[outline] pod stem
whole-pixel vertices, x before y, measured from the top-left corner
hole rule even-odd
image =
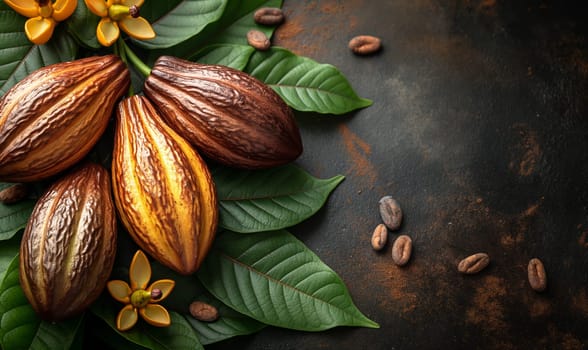
[[[125,62],[129,62],[145,77],[149,76],[151,69],[148,65],[143,62],[125,42],[121,39],[118,40],[119,46],[119,55]]]

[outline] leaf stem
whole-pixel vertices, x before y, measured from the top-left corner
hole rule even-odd
[[[148,77],[152,69],[140,59],[127,44],[123,40],[119,40],[120,46],[121,56],[125,55],[126,57],[133,65],[144,77]]]

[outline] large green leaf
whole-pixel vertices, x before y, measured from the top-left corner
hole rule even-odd
[[[52,38],[46,45],[33,45],[27,38],[24,32],[24,25],[26,18],[19,15],[9,7],[2,1],[0,1],[0,95],[6,93],[8,89],[33,71],[43,66],[50,64],[74,59],[77,51],[77,47],[74,41],[68,33],[64,30],[62,25],[58,25]]]
[[[152,25],[157,37],[153,39],[144,41],[134,40],[137,45],[148,49],[165,48],[176,45],[196,35],[210,23],[217,21],[223,13],[228,0],[185,0],[180,2],[168,12],[154,21]]]
[[[2,281],[5,273],[13,260],[19,253],[21,237],[22,235],[18,234],[8,240],[0,241],[0,281]]]
[[[35,201],[33,200],[24,200],[13,204],[8,204],[0,203],[0,241],[12,238],[15,234],[17,232],[25,227],[34,207]]]
[[[340,175],[327,179],[317,179],[293,164],[280,167],[254,171],[238,170],[220,167],[213,170],[213,177],[217,187],[220,212],[219,223],[220,227],[243,233],[275,230],[289,227],[299,223],[316,213],[325,203],[329,195],[344,178]]]
[[[92,312],[100,318],[122,337],[135,344],[154,350],[178,350],[180,349],[193,350],[203,349],[196,332],[184,317],[176,312],[170,311],[171,321],[171,326],[160,328],[149,325],[140,318],[136,326],[130,330],[123,332],[117,331],[115,323],[116,317],[119,310],[113,304],[110,300],[103,300],[108,297],[106,294],[92,305]],[[123,304],[119,304],[121,309]]]
[[[0,286],[0,345],[4,350],[21,349],[37,349],[42,350],[69,349],[76,342],[82,323],[82,316],[63,322],[51,322],[41,321],[28,302],[20,286],[19,279],[19,259],[17,255],[13,260],[8,268]]]
[[[96,37],[96,32],[97,26],[101,18],[92,13],[85,4],[83,0],[79,0],[75,11],[67,21],[68,30],[79,42],[88,47],[95,49],[101,48],[101,46]]]
[[[207,64],[214,64],[227,66],[235,69],[242,70],[247,64],[251,55],[254,53],[255,49],[252,47],[247,45],[225,44],[215,44],[206,47],[194,55],[188,58],[189,60]]]
[[[299,56],[283,48],[274,47],[264,52],[259,51],[252,55],[250,61],[245,70],[270,86],[293,108],[300,111],[311,111],[332,114],[342,114],[371,105],[371,101],[358,96],[342,73],[334,66],[327,64],[320,64],[308,58]]]
[[[217,236],[214,246],[198,273],[199,277],[204,285],[213,295],[232,308],[261,322],[279,327],[308,331],[318,331],[340,326],[358,326],[374,328],[380,327],[361,313],[354,304],[345,285],[337,274],[326,265],[300,241],[286,231],[277,231],[244,235],[228,232],[224,232]]]

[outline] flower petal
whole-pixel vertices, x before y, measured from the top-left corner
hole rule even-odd
[[[53,4],[53,13],[52,17],[57,21],[62,21],[66,19],[72,15],[75,10],[77,6],[77,0],[56,0]]]
[[[25,33],[29,40],[35,44],[40,45],[45,44],[51,37],[56,26],[56,22],[51,18],[36,17],[28,19],[25,23]]]
[[[33,0],[5,0],[3,1],[15,11],[21,15],[29,18],[39,16],[39,6],[37,2]]]
[[[144,0],[122,0],[119,2],[123,5],[130,7],[134,5],[134,6],[141,7],[144,2]]]
[[[161,279],[163,280],[158,280],[152,283],[151,286],[146,290],[150,292],[154,289],[159,289],[162,293],[161,297],[157,300],[156,301],[158,302],[164,299],[170,294],[173,289],[175,285],[174,281],[170,279]]]
[[[131,328],[137,323],[138,317],[137,310],[130,304],[128,304],[118,313],[116,321],[116,326],[119,331],[125,331]]]
[[[142,40],[151,39],[155,38],[156,35],[153,29],[147,20],[141,17],[134,18],[129,16],[118,22],[120,26],[123,31],[124,31],[130,36],[136,39]]]
[[[107,3],[103,0],[84,0],[85,3],[89,10],[96,15],[102,17],[106,17],[108,14],[108,8]]]
[[[165,327],[171,325],[171,319],[169,314],[166,309],[162,306],[158,304],[148,304],[146,307],[139,309],[139,312],[145,321],[154,326],[161,327]]]
[[[120,34],[120,31],[116,22],[112,22],[109,18],[103,18],[98,24],[96,33],[98,41],[104,46],[111,46],[118,38]]]
[[[130,275],[131,287],[133,291],[140,289],[146,289],[149,281],[151,277],[151,267],[147,257],[140,249],[135,254],[132,260],[130,267]]]
[[[119,280],[112,280],[107,282],[107,288],[113,298],[122,303],[126,304],[130,304],[130,296],[132,292],[130,287],[125,281]]]

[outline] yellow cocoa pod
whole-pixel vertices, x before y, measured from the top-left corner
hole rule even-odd
[[[117,241],[116,216],[111,191],[110,174],[101,166],[91,163],[86,163],[58,180],[37,201],[22,237],[20,251],[20,282],[24,293],[35,311],[44,319],[51,321],[59,321],[79,314],[93,303],[102,292],[110,275],[115,258]]]
[[[11,88],[0,100],[0,181],[9,182],[28,182],[41,180],[52,176],[70,167],[87,155],[106,129],[116,102],[127,90],[130,83],[130,75],[126,66],[117,55],[93,56],[92,57],[50,65],[36,70]]]
[[[218,211],[215,187],[207,166],[192,146],[164,123],[151,103],[146,97],[136,95],[122,101],[118,106],[112,167],[113,185],[116,206],[121,220],[136,243],[145,251],[161,263],[181,274],[191,274],[197,270],[208,252],[216,233]]]

